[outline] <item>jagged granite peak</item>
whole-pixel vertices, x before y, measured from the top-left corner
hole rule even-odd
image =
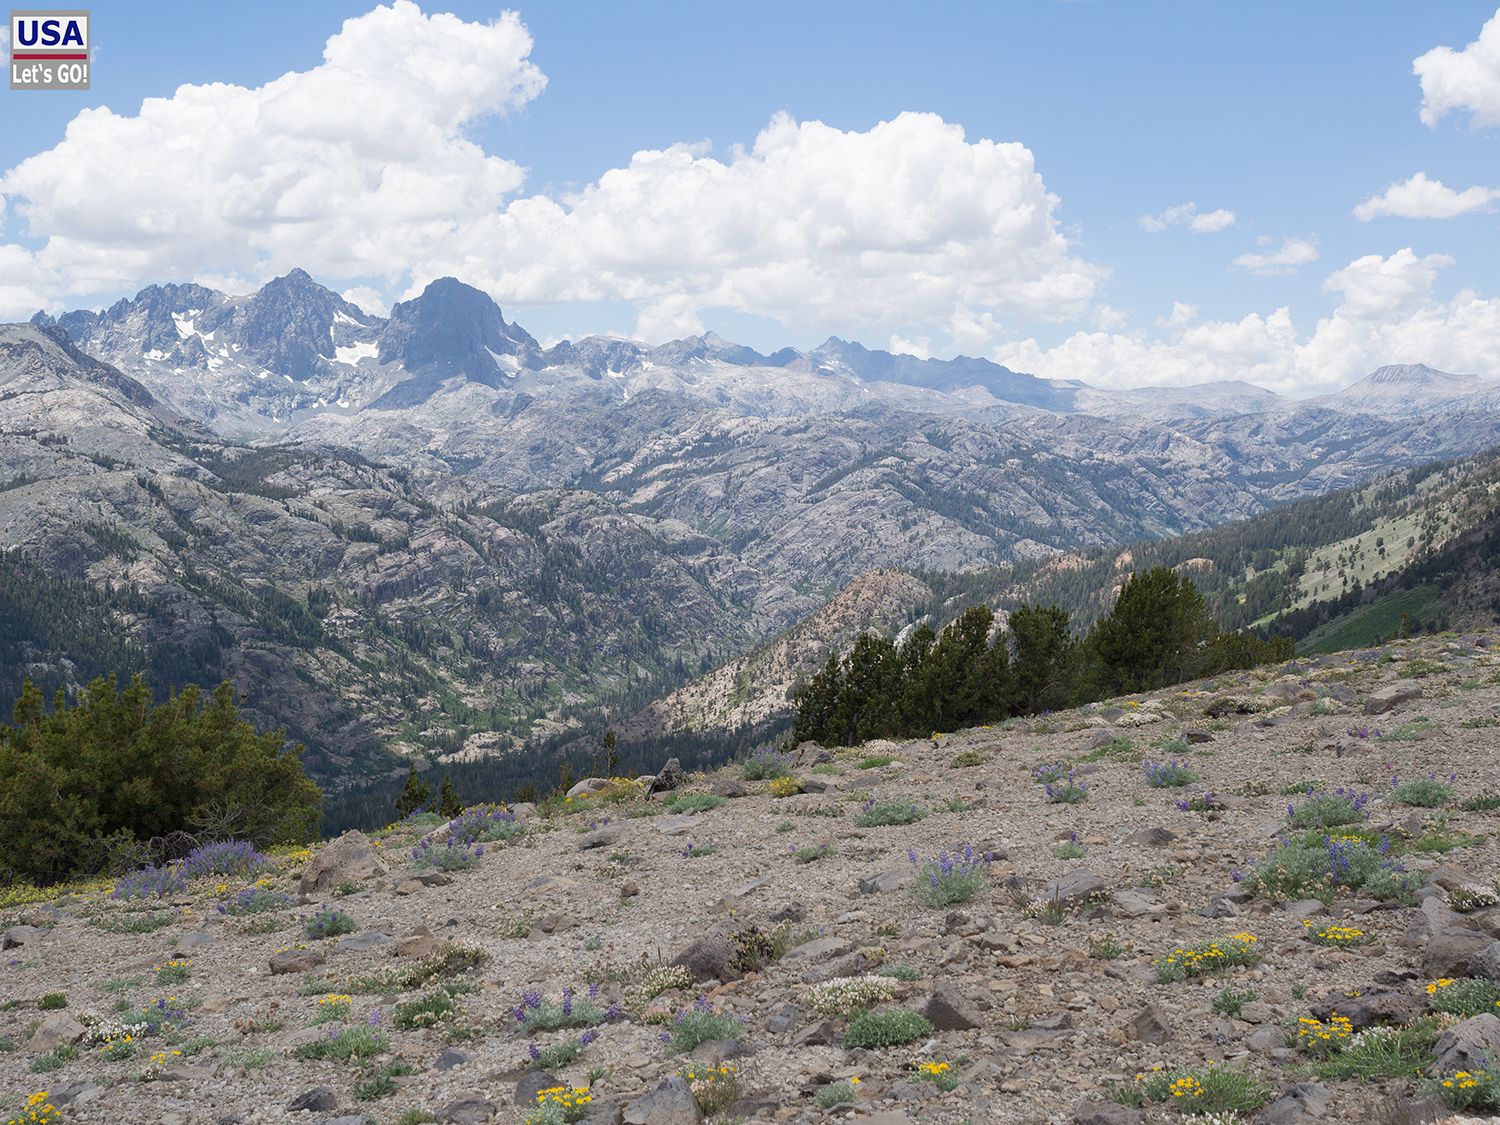
[[[296,269],[271,281],[244,302],[223,304],[203,321],[202,327],[214,333],[227,327],[237,341],[263,368],[301,380],[311,378],[321,360],[333,360],[337,353],[336,331],[341,321],[354,327],[375,330],[383,323],[378,318],[370,316],[338,294],[313,280],[304,270]]]
[[[151,410],[159,409],[159,403],[141,383],[81,351],[57,324],[34,318],[30,324],[0,325],[0,387],[8,388],[23,381],[59,385],[75,381],[104,388],[132,404]]]
[[[720,362],[736,366],[784,366],[784,363],[777,363],[773,357],[764,355],[752,348],[726,340],[713,331],[702,334],[671,341],[649,350],[652,362],[667,363],[684,363],[696,360]],[[774,354],[778,357],[800,358],[800,353],[788,348]]]
[[[522,367],[539,367],[541,350],[526,330],[505,321],[500,308],[488,294],[448,276],[431,282],[417,298],[396,304],[378,342],[380,363],[400,362],[410,372],[439,367],[445,375],[463,375],[491,386]]]
[[[640,360],[648,351],[641,344],[619,337],[592,335],[576,341],[562,341],[546,352],[543,357],[544,367],[570,367],[578,369],[589,378],[598,380],[608,376],[618,376],[639,366]]]

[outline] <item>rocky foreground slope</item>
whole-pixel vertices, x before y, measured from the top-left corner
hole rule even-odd
[[[121,899],[101,885],[7,908],[0,990],[0,1115],[42,1090],[64,1120],[83,1122],[359,1122],[574,1120],[660,1125],[699,1122],[701,1100],[719,1121],[1129,1123],[1218,1108],[1200,1122],[1420,1122],[1446,1118],[1425,1077],[1477,1070],[1499,1051],[1500,906],[1495,892],[1500,635],[1434,638],[1295,663],[997,727],[832,751],[806,744],[785,762],[762,758],[703,778],[662,774],[652,782],[582,782],[569,802],[399,826],[367,842],[356,834],[245,875],[152,876],[166,895]],[[1320,831],[1298,865],[1267,855],[1347,805],[1353,820]]]

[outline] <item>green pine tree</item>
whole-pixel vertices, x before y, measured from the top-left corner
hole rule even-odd
[[[395,814],[397,820],[401,820],[427,807],[430,796],[430,786],[418,776],[415,762],[412,762],[403,788],[396,801]]]
[[[442,816],[450,820],[460,815],[463,811],[463,805],[456,794],[450,777],[445,774],[440,785],[438,801],[438,809]]]

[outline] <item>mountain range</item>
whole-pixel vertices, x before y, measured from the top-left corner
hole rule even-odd
[[[100,671],[149,666],[158,686],[230,675],[250,692],[251,714],[304,740],[319,776],[346,780],[392,768],[404,755],[475,758],[599,731],[796,626],[847,587],[878,591],[887,626],[918,613],[931,575],[974,574],[1210,528],[1410,466],[1500,444],[1500,420],[1490,382],[1413,366],[1383,368],[1333,396],[1294,401],[1243,383],[1116,391],[1018,373],[981,359],[915,359],[832,338],[813,350],[761,353],[708,334],[656,346],[600,336],[544,347],[477,289],[445,278],[378,318],[296,270],[243,297],[191,285],[152,286],[99,312],[79,311],[0,329],[0,554],[7,578],[1,627],[20,655],[0,658],[0,695],[11,695],[24,674],[64,688]],[[914,577],[864,579],[882,569]],[[813,634],[832,644],[844,626]]]

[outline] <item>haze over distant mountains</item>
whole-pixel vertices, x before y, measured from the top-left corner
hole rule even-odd
[[[325,777],[381,768],[391,752],[487,754],[594,730],[771,639],[872,570],[965,572],[1215,526],[1284,502],[1363,482],[1383,470],[1500,445],[1500,420],[1491,383],[1414,366],[1384,368],[1333,396],[1295,401],[1243,383],[1115,391],[1029,376],[980,359],[922,360],[832,338],[813,350],[760,353],[709,334],[653,347],[602,336],[544,347],[478,290],[447,278],[377,318],[297,271],[237,298],[194,285],[151,286],[101,312],[73,312],[0,331],[0,559],[32,590],[25,643],[0,670],[0,688],[26,673],[65,687],[136,652],[166,682],[186,674],[233,676],[252,690],[252,713],[310,743]]]

